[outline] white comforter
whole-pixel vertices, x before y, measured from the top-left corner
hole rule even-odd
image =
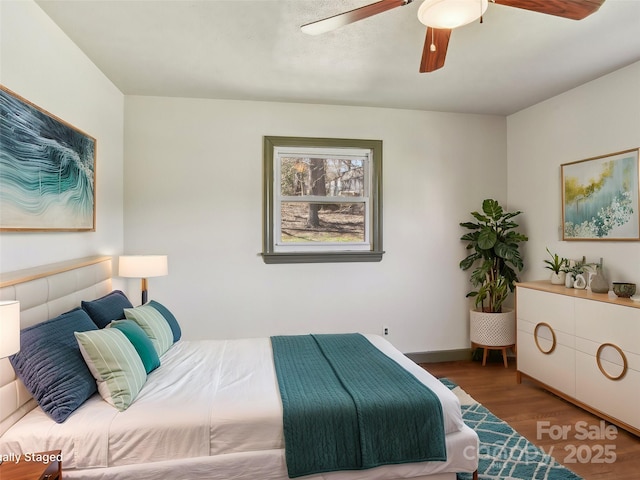
[[[281,450],[284,445],[282,429],[282,408],[273,363],[270,340],[266,338],[233,340],[179,341],[161,359],[162,365],[151,374],[135,402],[125,412],[119,412],[96,395],[84,404],[64,424],[56,424],[37,407],[0,437],[0,453],[23,453],[56,449],[62,449],[64,469],[85,469],[122,466],[233,453]],[[464,429],[458,398],[436,379],[409,360],[381,337],[368,334],[367,339],[410,371],[438,395],[442,402],[447,435]]]

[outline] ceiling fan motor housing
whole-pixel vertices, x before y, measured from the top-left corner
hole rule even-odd
[[[438,29],[450,29],[462,26],[470,23],[481,17],[488,8],[488,0],[425,0],[419,8],[418,13],[418,18],[420,22],[430,27]]]

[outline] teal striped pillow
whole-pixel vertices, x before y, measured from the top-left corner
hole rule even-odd
[[[132,344],[120,330],[114,329],[103,329],[75,333],[82,355],[89,369],[97,382],[98,390],[102,398],[120,411],[127,409],[135,399],[146,381],[147,377],[143,363]]]
[[[163,305],[153,299],[147,304],[160,312],[163,316],[169,325],[172,331],[173,335],[173,341],[176,342],[180,340],[182,332],[178,322],[174,315]]]
[[[154,346],[159,357],[163,355],[173,344],[173,333],[169,325],[162,314],[157,310],[151,306],[147,305],[143,305],[135,308],[128,309],[124,309],[125,315],[127,319],[134,320],[142,329],[150,339]]]
[[[115,320],[110,323],[108,327],[117,329],[121,331],[133,345],[141,359],[147,375],[156,368],[160,366],[160,361],[155,348],[149,338],[138,324],[132,320]]]

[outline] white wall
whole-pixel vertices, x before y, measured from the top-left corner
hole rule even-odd
[[[525,211],[520,221],[531,240],[524,246],[527,268],[523,279],[544,278],[545,247],[569,257],[603,258],[609,279],[640,282],[640,245],[636,242],[561,242],[560,164],[640,146],[640,62],[506,118],[352,107],[137,97],[125,98],[32,0],[0,1],[0,83],[98,139],[97,188],[97,231],[89,233],[26,233],[6,232],[0,233],[0,273],[92,254],[143,253],[169,253],[170,276],[150,280],[151,296],[164,302],[178,314],[187,338],[252,336],[288,333],[351,331],[379,332],[383,324],[391,328],[390,340],[405,352],[467,348],[467,275],[456,267],[465,253],[458,224],[489,195],[503,202],[508,198],[508,207]],[[259,256],[262,229],[261,209],[262,135],[320,136],[382,139],[384,143],[384,256],[382,263],[344,264],[265,265]],[[130,281],[135,296],[138,284]]]
[[[630,281],[640,284],[640,242],[590,241],[562,241],[561,228],[562,209],[560,164],[640,147],[640,61],[627,67],[510,116],[507,120],[508,130],[508,189],[510,206],[525,211],[523,217],[531,239],[525,247],[527,270],[523,278],[531,280],[549,278],[550,271],[544,269],[543,261],[547,255],[545,247],[567,258],[581,258],[584,254],[588,262],[596,262],[603,257],[605,274],[609,281]]]
[[[0,5],[0,83],[33,103],[68,122],[97,139],[97,223],[95,232],[44,233],[24,232],[0,232],[0,272],[4,272],[96,254],[116,254],[123,249],[123,122],[124,96],[32,0],[9,1],[1,0]]]
[[[369,108],[192,99],[133,97],[125,97],[125,247],[126,253],[168,253],[170,276],[149,279],[150,297],[163,302],[177,314],[188,338],[225,338],[279,334],[358,331],[380,333],[383,324],[390,326],[390,340],[404,352],[468,348],[467,275],[457,267],[465,252],[459,222],[471,219],[468,212],[480,208],[482,199],[489,196],[506,201],[506,120],[502,117],[481,116]],[[383,161],[384,259],[379,263],[265,265],[259,255],[262,243],[262,137],[268,135],[383,139]]]

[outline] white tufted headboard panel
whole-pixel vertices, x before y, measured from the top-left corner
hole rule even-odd
[[[82,300],[94,300],[112,291],[112,259],[108,256],[96,256],[13,272],[0,274],[0,300],[20,300],[21,318],[21,329],[50,319],[81,305]],[[7,358],[0,360],[0,436],[36,405],[20,380],[16,378],[15,373]]]

